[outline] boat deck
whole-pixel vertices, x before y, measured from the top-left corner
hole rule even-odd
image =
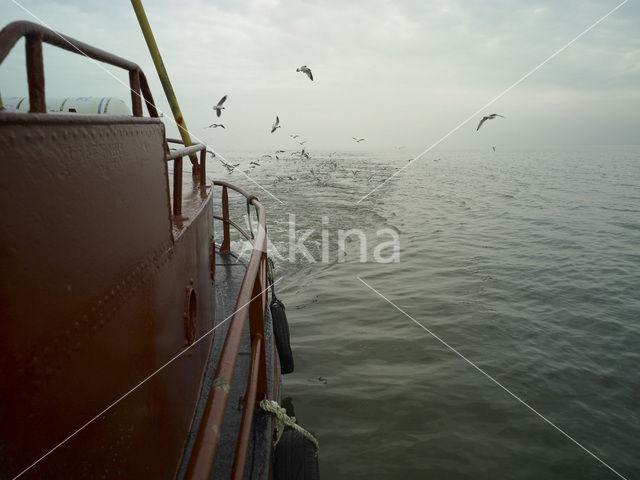
[[[185,448],[185,454],[175,479],[182,479],[185,475],[187,464],[185,460],[190,457],[214,377],[216,368],[235,307],[235,303],[246,269],[246,263],[233,254],[221,254],[216,248],[216,272],[215,277],[216,299],[216,325],[211,353],[204,375],[202,392],[197,407],[192,426]],[[237,361],[228,401],[216,459],[211,479],[230,478],[242,412],[242,402],[250,369],[251,347],[248,320],[244,327],[242,342]],[[271,415],[256,409],[252,434],[250,440],[244,479],[269,479],[269,472],[272,439]],[[274,393],[273,362],[274,358],[273,333],[269,309],[265,309],[265,344],[269,397],[273,399]]]

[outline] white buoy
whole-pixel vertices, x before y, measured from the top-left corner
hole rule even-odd
[[[121,99],[114,97],[64,97],[60,98],[46,98],[47,113],[69,113],[119,115],[131,115],[131,111],[127,104]],[[4,106],[9,111],[29,112],[29,101],[28,97],[10,97],[4,100]]]

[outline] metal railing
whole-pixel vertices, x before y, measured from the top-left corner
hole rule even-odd
[[[199,185],[203,194],[205,193],[206,181],[206,144],[198,143],[191,146],[178,149],[169,152],[166,157],[166,161],[174,161],[173,178],[173,199],[172,211],[174,216],[181,216],[182,212],[182,195],[183,173],[183,157],[191,155],[200,151],[200,156],[199,163],[192,162],[192,172],[198,175],[199,179]],[[175,143],[182,144],[182,140],[167,138],[167,143]]]
[[[79,55],[83,55],[95,60],[128,70],[131,94],[133,116],[142,117],[142,99],[144,98],[150,117],[159,117],[157,112],[146,77],[138,65],[125,59],[32,22],[24,21],[18,21],[8,24],[0,33],[0,62],[1,64],[20,38],[25,37],[28,86],[29,90],[30,113],[46,113],[45,88],[45,82],[42,49],[43,42],[53,45]]]
[[[223,420],[246,320],[249,316],[251,343],[251,360],[246,392],[244,397],[241,424],[237,440],[232,475],[233,479],[242,479],[244,471],[254,413],[261,399],[268,397],[266,357],[264,339],[264,317],[268,294],[265,209],[258,199],[242,189],[222,181],[214,181],[213,185],[222,187],[222,216],[213,216],[223,222],[224,237],[220,248],[221,254],[230,253],[230,225],[253,243],[253,250],[243,278],[228,331],[217,367],[213,389],[209,396],[185,477],[189,479],[209,478],[215,461]],[[30,108],[29,113],[46,113],[44,72],[42,50],[43,42],[129,71],[133,116],[142,117],[142,98],[151,117],[159,117],[145,75],[137,64],[34,23],[26,21],[18,21],[8,24],[0,33],[0,63],[5,59],[15,44],[24,36],[26,41],[26,55]],[[167,148],[166,161],[174,161],[173,200],[172,210],[175,217],[182,214],[182,159],[200,151],[200,162],[192,160],[193,173],[199,175],[200,187],[206,186],[206,146],[201,143],[171,151]],[[250,235],[229,217],[228,189],[241,193],[256,210],[258,231],[256,236]],[[182,143],[182,140],[166,139],[170,143]]]
[[[239,291],[229,329],[227,333],[214,378],[213,387],[207,402],[187,471],[184,479],[194,479],[210,478],[214,465],[224,417],[245,323],[248,315],[250,324],[251,350],[251,360],[246,392],[243,399],[243,409],[240,429],[238,435],[231,478],[242,479],[244,471],[254,413],[261,399],[268,398],[266,359],[264,340],[264,315],[268,296],[265,209],[255,196],[238,187],[223,181],[214,181],[214,186],[222,186],[222,199],[223,215],[213,217],[224,222],[224,235],[220,250],[221,253],[229,252],[230,236],[230,226],[234,226],[244,237],[253,242],[253,250]],[[248,204],[255,207],[258,223],[258,231],[254,239],[229,218],[228,197],[229,188],[239,193],[247,199]]]
[[[0,31],[0,63],[2,63],[15,45],[21,38],[25,37],[27,73],[30,106],[29,113],[46,113],[45,84],[42,43],[47,43],[79,55],[124,69],[129,72],[129,76],[133,115],[140,118],[143,114],[142,105],[143,98],[150,116],[158,118],[158,114],[146,77],[138,65],[130,61],[67,36],[35,23],[26,21],[17,21],[9,24]],[[184,156],[190,156],[194,173],[199,173],[199,186],[204,187],[206,183],[206,147],[201,143],[167,152],[166,161],[174,161],[173,201],[172,210],[174,216],[182,216],[182,161]],[[199,163],[193,154],[201,151]],[[168,142],[183,143],[173,139],[167,139]]]

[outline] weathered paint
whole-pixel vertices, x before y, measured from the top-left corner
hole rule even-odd
[[[144,478],[170,478],[187,465],[210,471],[215,460],[228,393],[210,395],[200,429],[195,406],[210,394],[204,387],[215,315],[213,219],[211,188],[206,185],[204,145],[188,147],[170,156],[163,125],[159,120],[141,118],[140,91],[152,118],[158,115],[145,77],[138,65],[30,22],[14,22],[0,31],[0,63],[20,37],[26,36],[30,114],[0,112],[0,150],[7,155],[0,183],[0,214],[4,222],[0,237],[0,316],[4,330],[0,342],[1,397],[0,408],[0,475],[4,477],[57,478],[121,475]],[[129,70],[134,117],[109,117],[45,114],[42,41]],[[277,385],[278,367],[267,373],[265,352],[266,278],[266,233],[264,209],[254,196],[230,184],[215,182],[240,193],[257,209],[259,228],[252,255],[241,284],[215,376],[233,379],[245,317],[249,315],[253,366],[247,388],[253,400],[245,402],[242,417],[244,434],[237,438],[234,467],[237,476],[243,474],[238,459],[247,458],[248,434],[257,400],[269,396],[268,375]],[[181,193],[184,176],[171,192],[166,161],[192,154],[196,158],[186,198]],[[271,421],[261,422],[263,450],[271,449]],[[224,245],[229,243],[229,225],[237,227],[223,207]],[[193,457],[182,448],[196,437]],[[180,347],[196,338],[188,352]],[[261,469],[268,473],[268,454]],[[201,165],[197,163],[196,151],[201,151]],[[172,212],[171,197],[179,212]]]
[[[197,291],[198,311],[194,323],[195,339],[213,327],[215,299],[210,270],[209,242],[213,232],[212,197],[208,194],[189,215],[189,221],[177,235],[173,235],[165,157],[164,125],[158,120],[126,117],[97,118],[88,116],[0,113],[0,149],[3,153],[3,174],[0,178],[0,215],[4,222],[0,234],[0,315],[3,331],[0,341],[1,392],[0,476],[13,477],[185,348],[185,286]],[[29,471],[25,478],[86,477],[125,469],[129,478],[162,478],[176,469],[190,424],[210,343],[208,338],[174,361]]]

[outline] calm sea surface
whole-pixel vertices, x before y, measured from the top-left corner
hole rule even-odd
[[[214,175],[249,188],[267,206],[271,253],[277,264],[278,294],[287,306],[296,370],[283,378],[283,401],[319,440],[321,478],[480,479],[599,479],[620,477],[562,433],[558,428],[627,479],[640,478],[640,148],[633,147],[553,151],[441,152],[427,154],[360,203],[355,203],[417,153],[398,150],[388,153],[314,153],[307,161],[285,156],[263,159],[248,173],[284,203],[280,204],[236,171],[230,175],[211,160]],[[361,229],[368,245],[361,250],[361,238],[350,235],[344,258],[339,260],[339,230]],[[297,251],[291,262],[289,246],[293,221],[296,241],[308,233],[304,244],[314,261]],[[391,230],[399,236],[399,262],[377,263],[373,258],[377,246],[383,259],[392,259]],[[245,171],[259,155],[229,156]],[[404,311],[405,315],[362,283],[358,276]],[[557,429],[509,394],[507,389],[555,425]],[[234,211],[239,218],[247,211],[237,202]],[[462,357],[502,384],[503,389]]]

